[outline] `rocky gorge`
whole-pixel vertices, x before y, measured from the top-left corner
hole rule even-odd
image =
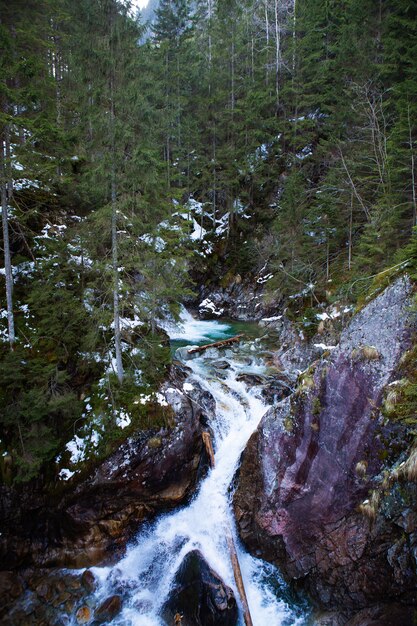
[[[227,379],[231,357],[250,363],[253,353],[268,366],[266,373],[237,373],[237,383],[258,392],[270,406],[245,447],[234,481],[233,505],[240,539],[253,555],[277,565],[296,591],[309,594],[315,611],[302,622],[296,616],[284,623],[310,623],[331,626],[364,626],[415,623],[417,550],[416,463],[412,426],[395,417],[395,408],[403,400],[409,369],[414,367],[415,314],[412,309],[413,285],[406,276],[395,281],[346,322],[330,312],[318,335],[308,340],[280,313],[261,320],[264,332],[243,351],[212,351],[208,375],[220,381]],[[137,530],[159,514],[190,500],[209,465],[201,434],[217,423],[214,397],[193,378],[191,387],[187,385],[192,369],[175,362],[170,378],[161,388],[172,410],[172,426],[150,434],[130,438],[86,479],[62,497],[58,504],[28,496],[23,504],[14,492],[3,487],[1,517],[6,533],[2,534],[1,610],[4,624],[62,624],[71,617],[78,623],[107,623],[118,617],[126,591],[121,582],[92,602],[97,582],[94,575],[63,572],[61,568],[80,568],[116,562]],[[215,572],[198,549],[182,560],[163,611],[167,623],[173,622],[180,606],[195,606],[183,624],[237,624],[236,600],[221,571]],[[267,308],[262,314],[278,313]]]

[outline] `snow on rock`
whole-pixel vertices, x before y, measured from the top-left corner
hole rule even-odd
[[[28,188],[40,188],[41,186],[41,182],[37,180],[32,180],[25,178],[21,178],[14,181],[14,190],[20,190]]]
[[[283,316],[281,315],[277,315],[279,316],[273,316],[260,319],[262,320],[260,321],[268,323],[277,321],[281,320]]]
[[[208,298],[207,298],[201,302],[199,306],[199,312],[202,313],[209,313],[219,317],[220,316],[224,313],[224,308],[219,308]]]
[[[296,154],[296,158],[299,160],[303,160],[308,157],[311,156],[312,156],[313,153],[311,144],[308,145],[301,149],[301,151]]]
[[[194,241],[196,241],[203,240],[207,233],[207,232],[203,227],[199,225],[195,219],[193,219],[193,226],[194,230],[193,231],[190,235],[190,239]]]
[[[229,225],[229,219],[230,215],[228,211],[226,214],[222,216],[219,220],[215,220],[218,225],[215,230],[216,235],[219,236],[223,235],[224,233],[228,231]]]
[[[328,312],[325,312],[316,314],[316,318],[323,321],[328,319],[333,320],[338,318],[341,316],[341,312],[337,307],[333,306]],[[351,310],[349,307],[342,312],[350,312]]]
[[[131,424],[131,417],[126,412],[122,411],[121,410],[118,416],[117,415],[116,422],[117,426],[123,429],[127,427]]]
[[[263,284],[265,283],[274,277],[275,276],[271,273],[269,273],[264,276],[262,276],[257,279],[257,283],[259,284]]]
[[[36,236],[35,239],[48,239],[59,236],[62,236],[67,228],[65,224],[60,225],[56,224],[50,225],[52,224],[47,223],[42,230],[40,235]]]
[[[62,468],[64,469],[61,469],[58,475],[61,480],[65,480],[66,481],[70,479],[76,472],[71,470],[67,468]]]
[[[144,405],[151,402],[157,402],[160,406],[164,406],[165,407],[169,405],[164,395],[163,394],[158,392],[159,393],[153,394],[141,394],[138,399],[134,401],[134,404],[140,404]]]
[[[87,444],[86,439],[74,435],[74,438],[66,444],[66,449],[72,454],[70,459],[71,463],[75,464],[83,460],[84,460],[86,451]]]

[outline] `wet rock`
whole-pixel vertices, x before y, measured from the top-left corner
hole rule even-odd
[[[83,573],[81,577],[81,582],[85,590],[90,593],[94,591],[96,586],[96,580],[94,575],[91,571],[87,569]]]
[[[76,615],[76,620],[78,624],[86,624],[90,621],[91,617],[91,610],[88,606],[84,605],[77,610]]]
[[[236,626],[238,622],[238,611],[236,602],[233,592],[208,565],[203,556],[197,549],[187,554],[176,575],[169,598],[162,610],[162,615],[167,624],[174,624],[175,617],[179,613],[182,617],[181,626]]]
[[[236,276],[226,287],[219,287],[215,288],[203,286],[200,291],[199,317],[203,319],[216,319],[221,315],[232,319],[245,321],[254,320],[259,320],[263,317],[274,314],[279,306],[279,300],[272,302],[264,298],[265,291],[263,283],[252,280],[242,280],[240,276]]]
[[[380,506],[366,508],[370,492],[381,483],[380,473],[386,464],[395,461],[399,451],[407,446],[404,426],[379,419],[378,409],[385,386],[396,377],[400,359],[410,342],[410,301],[411,285],[407,279],[400,279],[361,311],[343,332],[339,347],[302,376],[297,392],[283,400],[265,414],[258,429],[251,438],[243,456],[234,506],[241,537],[251,551],[279,565],[287,577],[300,580],[319,605],[331,610],[341,606],[351,613],[376,602],[395,602],[399,596],[405,604],[415,604],[417,531],[415,512],[417,507],[416,484],[403,485]],[[379,358],[352,358],[355,349],[368,345],[375,348]]]
[[[191,391],[184,390],[184,371],[174,368],[170,379],[163,387],[173,412],[171,427],[133,436],[124,443],[80,484],[56,499],[38,493],[32,488],[21,493],[16,489],[0,486],[0,523],[5,531],[0,538],[0,561],[3,567],[26,567],[35,564],[39,567],[86,567],[118,558],[126,543],[138,529],[139,525],[161,511],[170,509],[184,502],[193,493],[205,462],[200,418],[203,413],[209,420],[214,408],[214,402],[211,395],[193,381]],[[158,441],[158,446],[148,445],[151,440]]]
[[[258,374],[248,373],[242,373],[236,376],[236,380],[240,382],[244,382],[247,386],[251,387],[255,386],[259,386],[265,383],[266,377]]]
[[[112,621],[121,610],[122,604],[121,597],[118,595],[113,595],[106,599],[96,610],[94,614],[95,621],[98,623],[107,623]]]
[[[261,394],[265,401],[270,405],[278,402],[292,393],[295,389],[295,383],[294,379],[284,374],[277,376],[268,376],[262,387]]]
[[[2,571],[0,574],[0,617],[4,614],[17,598],[22,594],[24,589],[22,581],[19,575],[11,571]]]
[[[399,604],[392,604],[390,605],[380,605],[362,610],[347,622],[345,626],[412,626],[416,623],[417,613],[417,608],[403,606]]]
[[[216,369],[224,370],[230,368],[230,364],[228,361],[224,360],[219,360],[212,363],[212,366]]]
[[[337,612],[321,612],[313,615],[313,620],[314,626],[345,626],[346,622],[346,616]]]

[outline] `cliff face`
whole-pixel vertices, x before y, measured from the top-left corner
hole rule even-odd
[[[347,615],[375,603],[399,601],[409,604],[415,603],[417,548],[417,521],[416,486],[413,482],[388,480],[388,471],[408,445],[406,428],[383,418],[379,409],[386,386],[396,378],[401,356],[409,348],[413,318],[409,311],[411,287],[406,277],[396,282],[354,317],[342,334],[339,345],[327,358],[323,357],[301,376],[301,384],[297,391],[267,412],[244,453],[234,505],[241,537],[251,550],[278,564],[289,579],[299,579],[320,607],[343,609]],[[387,472],[384,482],[382,473],[385,468]]]
[[[51,501],[41,492],[18,491],[3,486],[1,494],[0,519],[3,532],[0,538],[0,558],[3,570],[32,566],[43,567],[83,567],[110,560],[118,554],[142,522],[151,519],[156,513],[180,505],[191,495],[207,462],[202,440],[201,414],[208,416],[213,409],[213,399],[195,383],[193,391],[186,394],[181,391],[183,376],[177,373],[166,385],[165,394],[175,413],[175,426],[152,433],[143,433],[129,439],[112,455],[74,489],[69,491],[58,500]]]

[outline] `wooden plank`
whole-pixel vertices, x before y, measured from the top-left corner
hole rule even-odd
[[[224,347],[240,341],[244,336],[242,333],[231,338],[219,341],[190,349],[188,350],[188,354],[198,353],[204,351],[209,348],[214,347]]]

